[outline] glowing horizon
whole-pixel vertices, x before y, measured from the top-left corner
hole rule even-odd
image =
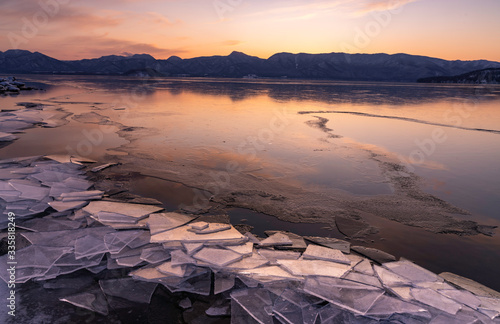
[[[158,59],[165,59],[174,55],[184,58],[218,55],[227,55],[235,51],[262,58],[267,58],[276,53],[284,52],[299,53],[324,53],[339,52],[372,54],[377,53],[397,54],[402,53],[440,58],[450,60],[484,60],[500,61],[500,21],[496,18],[500,10],[500,1],[492,0],[467,1],[425,0],[277,0],[272,2],[261,0],[164,0],[87,0],[84,4],[66,0],[28,0],[23,2],[8,0],[0,3],[1,16],[0,29],[5,36],[0,39],[0,51],[15,48],[39,52],[61,60],[89,59],[109,55],[149,54]]]

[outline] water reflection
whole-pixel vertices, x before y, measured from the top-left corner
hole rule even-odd
[[[410,105],[433,102],[445,99],[484,101],[497,99],[500,94],[500,87],[496,85],[451,85],[390,83],[376,82],[378,83],[362,82],[279,80],[264,80],[191,78],[187,79],[171,78],[141,78],[102,76],[31,76],[32,81],[42,78],[49,82],[45,89],[49,92],[57,83],[91,89],[104,89],[123,92],[135,91],[146,96],[152,95],[157,91],[166,90],[174,96],[186,93],[200,94],[206,96],[225,96],[236,102],[253,98],[264,94],[277,101],[315,101],[332,104],[350,103],[355,104],[386,105]]]
[[[114,135],[107,138],[94,152],[97,159],[108,153],[106,149],[125,144],[124,151],[140,158],[148,157],[168,169],[168,161],[196,163],[217,171],[223,170],[229,162],[237,162],[244,172],[259,179],[287,181],[295,186],[320,190],[334,188],[361,195],[389,194],[391,189],[378,164],[370,158],[372,154],[391,155],[408,160],[413,154],[425,154],[422,163],[409,163],[415,173],[422,177],[422,185],[426,191],[472,212],[474,221],[498,223],[500,205],[500,134],[477,131],[473,128],[500,130],[500,86],[473,86],[268,80],[158,79],[147,80],[117,77],[59,76],[19,76],[45,84],[46,92],[32,92],[13,97],[0,98],[3,107],[14,106],[17,101],[39,100],[76,114],[92,111],[134,130],[128,133],[132,140],[130,144]],[[372,221],[382,229],[381,234],[386,240],[373,244],[398,255],[406,256],[436,271],[447,270],[456,271],[494,286],[499,284],[492,272],[499,268],[497,264],[479,269],[476,265],[468,264],[462,258],[469,257],[479,264],[498,257],[498,239],[481,237],[464,239],[460,237],[436,235],[382,219]],[[1,150],[2,157],[37,154],[59,153],[69,139],[76,146],[84,129],[90,131],[98,126],[70,119],[70,125],[52,130],[41,129],[27,130],[21,140]],[[137,181],[134,188],[162,200],[163,192],[180,190],[176,186],[153,185],[149,182]],[[447,139],[443,142],[429,142],[433,133],[441,125],[455,126],[443,128]],[[270,123],[279,114],[287,126],[264,136],[266,130],[273,130]],[[188,191],[179,191],[171,208],[191,199]],[[317,117],[326,119],[325,127],[332,131],[310,126]],[[254,158],[245,152],[255,151]],[[313,114],[298,114],[312,110]],[[331,138],[332,133],[342,138]]]

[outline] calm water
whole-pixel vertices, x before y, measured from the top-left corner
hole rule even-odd
[[[500,225],[500,87],[403,84],[251,80],[160,79],[148,81],[115,77],[51,76],[18,76],[25,81],[40,82],[47,91],[26,93],[19,97],[0,97],[0,108],[9,108],[17,102],[40,100],[78,115],[94,111],[128,127],[144,127],[148,130],[131,143],[115,133],[118,128],[109,128],[97,145],[93,145],[87,155],[99,159],[107,155],[135,153],[160,161],[182,161],[204,165],[214,170],[221,170],[230,161],[237,161],[248,174],[270,180],[278,179],[303,188],[337,188],[356,195],[390,194],[392,190],[375,161],[369,159],[371,153],[387,154],[396,157],[423,179],[422,185],[424,190],[472,213],[471,220],[494,225]],[[382,219],[369,220],[382,229],[371,245],[414,260],[436,272],[451,271],[467,276],[500,290],[500,282],[496,275],[500,260],[500,240],[496,237],[459,237],[451,235],[437,235]],[[77,150],[82,141],[103,125],[85,123],[69,118],[69,124],[56,129],[29,129],[17,142],[0,150],[0,158],[34,154],[67,153],[68,149]],[[235,216],[233,211],[232,217],[249,219],[248,215]],[[269,219],[261,219],[259,223],[266,224]],[[287,225],[270,222],[278,227]]]

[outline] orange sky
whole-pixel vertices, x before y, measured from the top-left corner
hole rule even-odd
[[[38,51],[59,59],[74,59],[91,58],[114,54],[148,53],[159,59],[175,55],[185,58],[208,55],[227,55],[234,50],[265,58],[277,52],[296,52],[318,53],[339,52],[362,53],[406,53],[444,58],[465,60],[484,59],[500,61],[500,1],[494,0],[275,0],[74,0],[3,0],[0,4],[0,51],[16,48]]]

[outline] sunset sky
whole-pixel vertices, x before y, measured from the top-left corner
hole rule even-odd
[[[15,48],[37,51],[62,60],[100,57],[104,55],[148,53],[161,60],[176,55],[185,58],[214,55],[227,55],[233,51],[240,51],[252,55],[266,58],[277,52],[294,52],[321,53],[338,52],[361,53],[405,53],[451,59],[471,60],[482,59],[500,61],[500,0],[275,0],[50,0],[1,0],[0,8],[0,51]]]

